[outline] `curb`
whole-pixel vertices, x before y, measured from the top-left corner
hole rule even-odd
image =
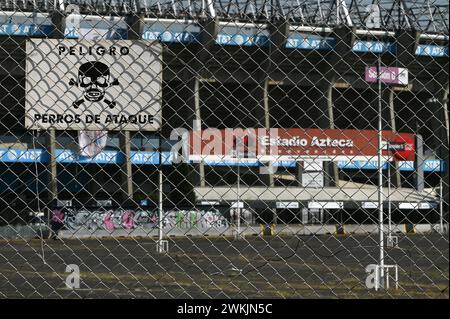
[[[335,225],[270,225],[259,224],[261,225],[243,228],[240,234],[244,237],[287,236],[295,236],[330,235],[334,236],[341,235],[365,235],[378,234],[379,226],[374,224],[353,225],[355,224]],[[158,229],[142,229],[126,230],[120,229],[112,232],[105,230],[62,230],[58,233],[58,237],[62,239],[104,239],[113,238],[120,239],[129,238],[158,239]],[[235,229],[231,227],[224,229],[172,229],[164,233],[165,238],[203,238],[208,239],[231,237],[235,236]],[[0,238],[4,240],[18,240],[40,238],[40,230],[29,226],[21,227],[4,227],[0,228]],[[392,226],[392,230],[394,234],[402,234],[406,235],[421,234],[435,234],[440,233],[440,226],[437,224],[397,224]],[[47,229],[42,231],[43,238],[47,239],[49,232]],[[448,234],[449,226],[445,224],[443,233]],[[384,225],[386,233],[388,225]]]

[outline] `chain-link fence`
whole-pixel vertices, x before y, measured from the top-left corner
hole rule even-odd
[[[448,184],[449,126],[448,99],[448,0],[248,0],[36,1],[0,0],[0,297],[58,297],[245,298],[408,297],[449,298]]]

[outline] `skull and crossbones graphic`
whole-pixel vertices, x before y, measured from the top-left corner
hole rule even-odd
[[[87,100],[91,102],[99,102],[103,100],[106,105],[110,108],[114,108],[117,102],[104,99],[106,90],[109,86],[119,85],[118,79],[114,79],[110,82],[111,79],[109,67],[104,63],[96,61],[91,61],[83,64],[79,67],[77,79],[71,79],[68,84],[78,86],[84,90],[84,99],[77,100],[72,104],[74,108],[77,108]]]

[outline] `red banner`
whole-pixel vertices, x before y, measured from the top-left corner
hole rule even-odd
[[[256,129],[249,128],[245,129],[208,129],[190,132],[189,145],[190,159],[195,160],[203,159],[216,160],[243,158],[272,161],[277,160],[300,160],[308,158],[330,160],[357,160],[368,159],[375,160],[378,153],[378,134],[377,130],[331,129],[309,129],[293,128],[289,129],[275,128],[268,130],[260,128]],[[399,160],[414,160],[415,143],[414,134],[406,133],[395,133],[391,131],[382,131],[382,138],[383,156]]]

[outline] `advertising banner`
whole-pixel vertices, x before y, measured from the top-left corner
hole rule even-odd
[[[304,160],[308,159],[337,161],[348,160],[376,160],[378,153],[378,134],[377,130],[329,129],[275,128],[268,130],[260,128],[249,128],[245,129],[208,129],[200,131],[191,131],[188,146],[190,161],[249,161],[257,159],[261,161]],[[384,159],[389,158],[400,160],[414,160],[415,140],[413,134],[405,133],[395,133],[391,131],[383,131],[383,153]]]
[[[54,128],[60,130],[100,130],[104,131],[121,130],[140,130],[151,131],[158,130],[161,124],[162,74],[162,49],[160,43],[147,41],[109,40],[91,41],[87,40],[29,39],[26,45],[26,81],[25,126],[30,129],[43,129]]]
[[[380,67],[380,80],[382,83],[389,84],[404,85],[408,85],[408,69],[404,68],[394,67]],[[370,83],[377,83],[378,76],[377,71],[377,66],[366,66],[365,71],[365,80]]]

